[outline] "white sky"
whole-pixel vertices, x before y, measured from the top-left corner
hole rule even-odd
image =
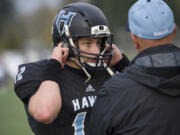
[[[56,8],[60,7],[60,5],[63,0],[14,0],[15,4],[17,8],[17,11],[21,13],[22,14],[31,14],[37,10],[40,6],[44,5],[50,8]]]

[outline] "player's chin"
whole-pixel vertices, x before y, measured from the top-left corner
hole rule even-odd
[[[84,58],[84,62],[89,63],[96,63],[97,62],[96,58],[92,58],[94,57],[90,58]]]
[[[97,63],[97,61],[93,59],[89,59],[91,60],[88,60],[85,62],[90,63]]]

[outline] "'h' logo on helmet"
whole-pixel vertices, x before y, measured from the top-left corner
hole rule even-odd
[[[70,12],[69,11],[66,15],[64,10],[61,10],[58,16],[56,21],[56,25],[58,29],[59,34],[62,35],[65,31],[65,25],[68,25],[68,27],[71,23],[72,19],[76,14],[77,13]]]

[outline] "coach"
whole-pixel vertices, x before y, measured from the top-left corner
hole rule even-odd
[[[172,12],[168,5],[162,0],[138,0],[130,9],[128,15],[129,30],[136,49],[139,53],[132,61],[129,67],[125,69],[123,73],[116,74],[114,77],[107,81],[100,91],[91,116],[89,128],[91,135],[180,135],[180,49],[173,44],[176,31],[176,26],[174,22],[174,17]]]

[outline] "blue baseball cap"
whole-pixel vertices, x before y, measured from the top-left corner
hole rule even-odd
[[[137,2],[133,4],[128,13],[128,23],[129,29],[132,33],[141,38],[146,39],[154,40],[163,38],[173,32],[174,28],[174,16],[172,11],[168,5],[162,0],[138,0]]]

